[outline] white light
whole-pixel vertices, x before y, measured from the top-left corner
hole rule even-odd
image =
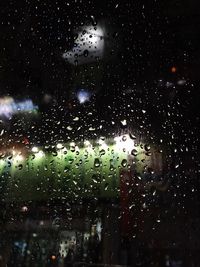
[[[62,149],[63,147],[63,145],[59,143],[58,142],[57,147],[58,149]]]
[[[125,126],[127,125],[127,123],[126,119],[125,119],[121,121],[121,123],[124,127]]]
[[[37,153],[38,153],[39,150],[38,147],[33,147],[32,150],[32,152]]]
[[[101,145],[106,144],[104,143],[106,142],[101,139],[98,140],[99,145]]]
[[[79,148],[77,144],[75,147],[76,152],[77,151],[79,151]]]
[[[91,143],[89,142],[91,141],[85,140],[84,143],[85,146],[87,151],[89,152],[93,151],[93,148]]]
[[[108,147],[104,140],[100,139],[99,138],[98,142],[101,148],[105,149],[109,148]]]
[[[87,140],[85,140],[84,143],[85,146],[90,146],[91,145],[89,141]]]
[[[12,116],[13,114],[21,112],[27,112],[32,111],[37,109],[38,107],[33,104],[32,100],[30,100],[30,99],[19,102],[17,102],[11,97],[3,97],[5,98],[0,98],[0,116],[3,116],[8,118]]]
[[[23,206],[22,208],[21,206],[21,211],[23,212],[27,212],[28,211],[28,207],[27,206]]]
[[[44,157],[44,153],[41,149],[40,151],[38,151],[37,155],[36,153],[37,158],[41,158]]]
[[[22,161],[24,159],[23,156],[18,154],[19,155],[17,155],[13,158],[17,161]]]
[[[75,147],[75,143],[73,142],[71,142],[70,145],[70,147]]]
[[[70,50],[66,52],[62,55],[64,59],[66,59],[69,63],[74,64],[77,62],[77,64],[81,64],[94,61],[96,57],[102,58],[103,57],[104,45],[104,32],[103,28],[98,25],[97,27],[90,26],[84,27],[79,33],[78,31],[78,36],[76,40],[75,39],[74,47]],[[78,55],[78,60],[75,60],[75,55]]]
[[[78,99],[80,104],[84,104],[86,102],[90,100],[90,98],[91,94],[86,90],[82,89],[79,91],[78,90],[77,97]]]
[[[178,85],[182,85],[181,86],[186,84],[186,80],[182,79],[180,80],[178,80],[177,83]]]
[[[130,154],[132,150],[134,147],[134,140],[133,140],[128,136],[130,135],[125,134],[127,135],[119,136],[114,138],[115,142],[116,142],[115,147],[120,150],[124,150]]]
[[[86,152],[91,153],[94,151],[93,145],[89,142],[91,141],[85,140],[84,142],[85,148],[86,146],[85,150]]]

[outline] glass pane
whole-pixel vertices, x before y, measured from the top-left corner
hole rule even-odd
[[[87,0],[63,1],[23,1],[2,0],[0,7],[0,266],[8,267],[122,266],[199,267],[200,243],[199,152],[199,120],[198,109],[199,89],[200,41],[200,3],[194,0],[186,1],[121,1],[91,1]]]

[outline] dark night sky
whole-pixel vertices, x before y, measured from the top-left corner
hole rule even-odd
[[[97,20],[104,19],[115,29],[121,42],[120,51],[116,51],[117,63],[120,67],[119,75],[124,74],[127,84],[134,81],[139,82],[146,80],[161,78],[168,75],[169,69],[172,65],[177,65],[179,70],[179,75],[190,76],[193,78],[198,78],[199,54],[200,56],[199,41],[199,36],[200,26],[199,19],[200,8],[198,2],[193,0],[187,3],[189,1],[165,1],[161,4],[156,1],[109,1],[109,3],[101,1],[97,4],[98,1],[60,1],[52,3],[52,1],[8,1],[1,1],[1,65],[1,89],[3,92],[35,94],[37,95],[42,91],[49,91],[63,90],[62,85],[68,80],[71,73],[70,67],[65,64],[61,58],[62,52],[73,46],[73,28],[82,25],[91,20],[91,14]]]
[[[146,138],[138,144],[157,148],[159,152],[163,151],[163,166],[170,162],[173,168],[162,185],[167,186],[163,193],[154,186],[149,191],[148,180],[144,181],[144,192],[141,179],[134,174],[129,183],[129,172],[120,172],[120,180],[124,181],[120,189],[127,194],[125,208],[136,197],[136,204],[129,206],[129,212],[134,214],[134,228],[142,229],[145,219],[151,227],[144,227],[140,236],[147,234],[149,252],[144,249],[144,254],[151,255],[148,262],[152,264],[156,254],[160,258],[166,254],[165,261],[168,263],[173,252],[177,260],[187,251],[190,258],[197,261],[198,238],[199,226],[199,175],[200,171],[199,142],[199,104],[200,88],[199,84],[200,60],[200,0],[70,0],[0,0],[0,100],[6,96],[12,96],[15,100],[32,99],[39,108],[37,115],[26,114],[14,115],[10,119],[0,116],[0,159],[5,158],[8,163],[12,162],[7,155],[13,150],[18,152],[31,151],[32,146],[40,146],[43,152],[56,150],[56,144],[83,141],[92,139],[96,141],[100,136],[115,137],[126,133]],[[38,204],[33,201],[20,207],[16,203],[22,198],[18,196],[10,209],[7,194],[19,196],[18,182],[25,181],[25,189],[30,184],[28,191],[32,190],[45,198],[51,196],[50,191],[58,190],[60,197],[63,191],[59,189],[66,183],[63,187],[71,190],[67,179],[77,181],[76,172],[71,171],[64,174],[53,164],[45,175],[40,177],[43,165],[24,164],[16,165],[2,167],[0,188],[1,192],[1,204],[0,214],[2,218],[0,222],[1,229],[7,219],[5,235],[5,241],[1,238],[6,248],[1,261],[10,249],[9,240],[15,240],[14,234],[18,226],[23,227],[23,220],[25,233],[20,240],[25,240],[30,253],[25,256],[25,263],[30,257],[35,262],[33,242],[40,240],[40,232],[49,233],[50,224],[45,228],[47,210],[49,223],[55,217],[61,224],[55,228],[56,237],[69,226],[62,226],[63,210],[67,211],[67,216],[70,221],[70,226],[77,225],[77,217],[73,224],[71,211],[77,212],[77,206],[68,212],[68,196],[62,197],[58,200],[59,207],[53,207],[54,198],[46,204]],[[104,34],[107,41],[104,59],[88,64],[77,66],[70,65],[62,58],[62,54],[73,47],[75,37],[74,30],[87,24],[94,25],[104,23],[106,30]],[[87,229],[90,218],[100,217],[101,213],[90,204],[99,200],[98,205],[103,212],[102,227],[106,242],[111,243],[109,237],[115,238],[116,234],[107,227],[113,218],[121,220],[110,211],[118,207],[105,205],[98,192],[97,197],[85,203],[80,196],[81,205],[91,212],[86,221],[79,220]],[[174,241],[167,243],[164,254],[158,250],[161,239],[159,234],[158,243],[153,239],[159,224],[164,236],[172,232],[173,226],[178,230],[165,239]],[[105,183],[94,180],[93,185],[89,181],[90,164],[83,168],[74,162],[71,169],[79,167],[86,172],[80,182],[88,183],[86,189],[93,190],[92,186]],[[136,252],[140,251],[137,261],[145,264],[142,251],[143,241],[134,234],[135,241],[126,244],[132,249],[136,245]],[[79,103],[75,93],[80,87],[90,92],[92,96],[89,101],[83,104]],[[184,242],[179,242],[179,235],[188,236],[188,247],[194,247],[195,255],[184,249]],[[39,236],[35,239],[31,222],[37,217],[44,222],[44,226],[38,222],[36,231]],[[94,171],[97,177],[104,178],[108,168],[100,164],[101,168]],[[26,181],[20,178],[20,165],[26,169]],[[145,208],[150,195],[156,193],[149,210]],[[121,246],[127,259],[131,251]],[[116,171],[111,171],[114,189]],[[115,250],[112,254],[108,261],[114,260]],[[124,120],[128,121],[126,127],[121,124]],[[29,211],[22,214],[23,206]],[[15,218],[15,214],[20,214],[18,222]],[[41,191],[47,183],[49,188]],[[55,250],[52,255],[59,255]],[[80,201],[76,195],[75,202]]]
[[[112,132],[114,127],[120,128],[120,121],[126,118],[130,127],[135,126],[145,133],[150,130],[164,137],[175,134],[177,143],[192,144],[196,146],[197,129],[199,121],[197,109],[198,109],[200,56],[200,4],[198,0],[186,1],[121,1],[47,1],[1,1],[0,12],[0,60],[0,96],[9,95],[20,98],[30,97],[40,106],[40,117],[32,122],[24,123],[16,118],[11,121],[8,128],[10,136],[22,137],[27,136],[40,142],[66,139],[66,128],[69,123],[76,128],[69,134],[73,136],[88,135],[88,129],[92,126],[96,127],[98,135],[107,133],[107,129]],[[88,103],[81,107],[73,97],[73,91],[76,87],[79,75],[86,75],[89,71],[88,66],[79,69],[65,62],[61,57],[62,53],[72,47],[74,39],[73,30],[87,23],[95,23],[91,16],[95,17],[95,22],[103,21],[107,27],[106,35],[109,39],[111,44],[103,61],[99,63],[94,63],[94,67],[97,71],[97,76],[94,86],[89,78],[86,85],[88,89],[96,92]],[[52,98],[52,102],[45,105],[43,99],[47,92]],[[185,132],[187,128],[194,129],[194,137]],[[182,86],[177,86],[178,80],[185,80],[186,84]],[[82,119],[76,124],[72,119],[78,115]],[[174,65],[177,69],[176,74],[170,71]],[[98,67],[101,66],[101,76],[98,75]],[[82,130],[77,129],[81,122]],[[88,112],[92,112],[92,117],[88,116]],[[111,125],[113,120],[117,126]],[[171,82],[173,86],[166,86]]]

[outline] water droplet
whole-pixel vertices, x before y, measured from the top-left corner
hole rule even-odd
[[[74,160],[73,158],[69,159],[68,163],[69,162],[71,165],[74,161]]]
[[[77,181],[73,180],[74,185],[77,185]]]
[[[129,210],[133,208],[135,205],[136,204],[133,204],[129,206]]]
[[[72,129],[72,127],[71,126],[67,126],[67,130],[71,131]]]
[[[100,153],[100,156],[105,155],[105,150],[103,149],[101,149],[99,153]]]
[[[23,169],[23,165],[21,164],[19,164],[18,167],[19,170],[22,170]]]
[[[136,136],[130,133],[129,136],[130,138],[134,140],[135,138],[136,140]]]
[[[123,159],[121,163],[122,167],[126,167],[127,165],[127,160],[125,159]]]
[[[97,184],[98,183],[97,179],[93,177],[93,179],[92,177],[93,182]]]
[[[100,165],[100,162],[98,158],[95,158],[94,162],[94,166],[97,167],[101,166]]]
[[[107,191],[109,187],[109,184],[107,182],[104,186],[104,190]]]
[[[122,138],[122,141],[126,141],[127,140],[127,136],[124,135]]]
[[[79,117],[76,117],[72,120],[75,121],[79,121]]]
[[[67,167],[64,168],[64,173],[67,173],[69,170],[69,168]]]
[[[134,148],[131,152],[131,153],[133,156],[137,156],[137,150],[135,149]]]
[[[95,131],[95,128],[91,127],[90,126],[89,131]]]
[[[89,53],[89,51],[88,50],[84,50],[83,55],[85,56],[83,57],[88,57]]]
[[[73,146],[70,146],[70,150],[71,152],[75,152],[75,146],[71,145]]]
[[[127,126],[127,122],[125,118],[124,120],[121,121],[122,126]]]

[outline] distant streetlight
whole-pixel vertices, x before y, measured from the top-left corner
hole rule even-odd
[[[124,134],[126,135],[119,136],[114,138],[115,142],[115,147],[120,150],[124,150],[130,154],[132,150],[133,149],[135,144],[134,145],[134,140],[131,139],[128,134]]]
[[[36,153],[40,152],[39,151],[38,147],[33,146],[35,147],[32,148],[32,152]]]

